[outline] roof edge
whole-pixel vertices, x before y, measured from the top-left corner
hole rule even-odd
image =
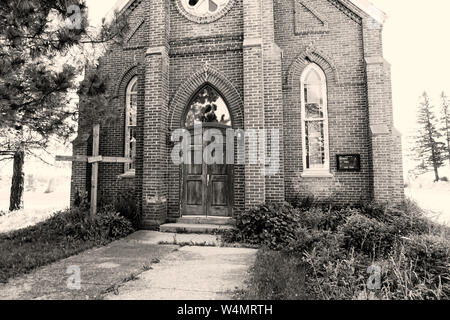
[[[117,0],[113,7],[112,7],[104,17],[107,21],[114,18],[114,13],[117,12],[120,14],[126,11],[136,0]]]
[[[383,26],[389,16],[383,11],[377,7],[369,0],[338,0],[340,1],[344,4],[346,5],[354,8],[360,16],[365,17],[371,17]]]
[[[387,14],[375,6],[371,1],[367,0],[338,0],[342,3],[351,9],[356,13],[362,17],[368,16],[371,17],[381,24],[383,25],[387,19]],[[117,0],[117,2],[105,16],[106,19],[111,18],[115,11],[121,13],[127,10],[136,0]]]

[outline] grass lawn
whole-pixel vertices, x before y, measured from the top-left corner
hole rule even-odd
[[[252,269],[252,276],[245,291],[237,292],[237,299],[246,301],[263,300],[309,300],[314,299],[314,296],[308,294],[307,290],[306,279],[307,274],[305,264],[301,258],[291,255],[287,255],[281,252],[265,249],[259,250],[255,264]]]
[[[86,219],[86,212],[77,209],[58,213],[46,221],[31,227],[10,233],[0,234],[0,283],[4,283],[12,278],[29,272],[37,268],[74,255],[97,246],[103,246],[113,241],[129,235],[134,231],[130,222],[114,213],[100,213],[93,222]]]

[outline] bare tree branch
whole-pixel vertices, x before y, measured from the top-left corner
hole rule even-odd
[[[54,164],[50,163],[39,155],[34,152],[31,150],[27,150],[27,153],[32,156],[39,160],[47,165],[51,166],[52,167],[57,167]]]

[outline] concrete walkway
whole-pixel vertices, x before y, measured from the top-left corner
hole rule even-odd
[[[39,269],[28,275],[13,279],[8,284],[0,285],[0,300],[79,300],[112,299],[182,299],[201,299],[232,298],[232,290],[241,286],[255,258],[256,250],[210,247],[214,245],[219,245],[220,241],[217,236],[161,233],[140,231],[125,239],[113,243],[106,247],[94,249]],[[76,289],[76,273],[79,269],[80,287]]]
[[[138,280],[126,283],[114,294],[109,294],[105,299],[114,300],[232,300],[236,290],[243,289],[245,281],[249,275],[248,271],[254,263],[256,256],[256,249],[197,247],[184,247],[169,255],[151,270],[140,275]]]

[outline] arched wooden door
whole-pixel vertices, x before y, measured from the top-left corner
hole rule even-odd
[[[185,126],[191,134],[191,162],[183,165],[183,186],[182,209],[183,215],[204,216],[216,216],[231,217],[233,213],[233,196],[234,192],[233,183],[234,168],[233,164],[227,163],[226,133],[232,124],[231,116],[225,101],[217,91],[210,86],[204,86],[195,96],[187,110]],[[220,133],[223,139],[208,138],[208,131],[216,134]],[[201,129],[194,130],[194,125],[201,125]],[[216,161],[208,161],[210,156]]]

